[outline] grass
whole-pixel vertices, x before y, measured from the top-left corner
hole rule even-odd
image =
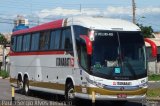
[[[10,76],[9,75],[8,71],[2,70],[0,70],[0,75],[2,78],[6,78]]]
[[[151,89],[148,89],[147,93],[147,97],[160,97],[160,88],[155,88]]]
[[[148,78],[149,81],[160,81],[160,75],[158,74],[151,74],[153,75],[149,75]]]
[[[147,97],[151,97],[160,98],[160,88],[154,88],[150,89],[150,87],[147,92]],[[153,75],[149,75],[148,78],[149,81],[160,81],[160,75],[158,74],[151,74]]]

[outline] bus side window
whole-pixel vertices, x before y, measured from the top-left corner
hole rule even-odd
[[[55,46],[55,41],[56,31],[52,31],[51,33],[50,42],[50,50],[56,49],[54,48]]]
[[[21,52],[22,48],[22,36],[17,36],[17,41],[16,50],[17,52]]]
[[[50,50],[59,50],[60,44],[60,42],[61,30],[57,29],[59,30],[55,30],[51,32],[50,45]]]
[[[63,30],[62,35],[61,49],[67,50],[68,52],[68,50],[72,51],[73,50],[72,39],[71,31],[70,27],[68,28]]]
[[[82,67],[86,70],[88,70],[89,69],[88,64],[88,59],[87,52],[86,45],[84,41],[80,39],[76,39],[77,50],[79,62],[81,66]]]
[[[11,47],[12,51],[15,51],[16,49],[16,36],[15,36],[11,38]]]
[[[60,42],[61,30],[56,30],[55,41],[55,43],[54,48],[59,50],[60,46]]]
[[[31,47],[31,51],[37,51],[39,47],[39,33],[35,33],[33,34],[32,34]]]
[[[23,44],[22,51],[29,51],[30,47],[30,38],[31,38],[30,34],[26,34],[28,35],[24,35],[23,38]]]
[[[77,53],[79,61],[80,66],[83,67],[87,72],[89,69],[89,64],[87,52],[86,45],[85,41],[80,38],[80,35],[87,35],[88,33],[88,29],[84,27],[80,26],[76,26],[76,25],[72,28],[74,28],[74,32],[76,41],[76,45]]]
[[[48,50],[49,46],[49,43],[50,31],[44,31],[46,32],[41,32],[40,37],[40,50]]]

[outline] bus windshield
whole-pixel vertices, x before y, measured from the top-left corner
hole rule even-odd
[[[146,68],[146,63],[145,50],[144,41],[142,35],[141,36],[140,32],[121,32],[123,31],[118,32],[100,31],[95,31],[95,35],[94,33],[95,38],[92,45],[93,45],[93,52],[91,56],[91,70],[93,74],[93,75],[109,79],[122,80],[131,80],[145,77],[147,75]]]

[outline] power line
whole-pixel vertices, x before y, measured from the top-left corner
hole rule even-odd
[[[33,26],[38,25],[52,20],[57,20],[54,18],[42,18],[36,17],[36,18],[34,21],[33,17],[28,17],[28,18],[29,20],[28,23],[29,21],[29,25],[35,25]],[[14,19],[8,18],[6,18],[0,17],[0,23],[13,24],[14,24],[15,17]],[[41,20],[49,20],[47,21],[39,21]],[[29,19],[30,18],[31,18],[33,19]],[[37,20],[37,18],[38,18],[38,19]]]
[[[34,18],[37,18],[35,20],[38,19],[53,20],[57,19],[55,18],[50,18],[44,17],[46,18],[41,18],[37,16],[38,17],[31,16],[27,16],[24,18],[26,18],[30,19],[30,17],[32,22],[33,21],[34,23]],[[6,15],[1,16],[0,14],[0,18],[1,20],[5,20],[14,21],[16,18],[17,17],[13,18],[4,18],[8,16],[7,15],[5,16]],[[29,20],[29,21],[30,21],[30,20]]]
[[[19,2],[15,1],[17,2],[11,1],[10,2],[6,2],[5,4],[9,4],[4,6],[4,3],[2,3],[0,5],[1,7],[14,8],[19,8],[30,9],[32,7],[38,7],[42,8],[50,6],[48,7],[55,7],[59,6],[68,7],[72,8],[76,6],[76,7],[79,6],[80,8],[80,4],[78,3],[73,3],[75,4],[69,3],[71,4],[67,3],[55,3],[51,4],[47,3],[47,4],[46,3],[45,1],[42,6],[42,4],[33,3],[27,4],[26,5],[25,1],[23,5],[17,3]],[[45,3],[47,5],[45,5],[44,5]],[[11,4],[13,5],[10,5]]]
[[[12,22],[0,22],[0,23],[11,24],[15,24]]]
[[[93,6],[95,5],[96,6],[98,5],[103,6],[101,5],[105,6],[106,4],[111,5],[123,5],[123,3],[108,3],[110,4],[106,3],[86,3],[78,2],[74,2],[70,3],[72,2],[68,3],[63,3],[55,2],[51,1],[51,3],[41,1],[34,3],[36,2],[31,2],[27,4],[25,4],[27,2],[23,1],[12,1],[8,0],[10,1],[4,0],[6,1],[2,1],[10,4],[16,4],[17,5],[19,3],[23,3],[26,5],[30,6],[30,4],[34,5],[35,7],[35,5],[44,6],[44,4],[47,4],[47,6],[50,5],[48,6],[59,5],[63,5],[68,6],[66,5],[71,6],[80,5],[83,4],[81,5]],[[1,4],[3,4],[2,2]]]

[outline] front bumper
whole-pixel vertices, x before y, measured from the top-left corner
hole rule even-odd
[[[147,99],[146,98],[146,94],[142,95],[130,95],[125,98],[117,98],[117,95],[95,95],[95,100],[118,100],[116,101],[124,100],[131,101],[129,100],[133,101],[132,100],[134,101]],[[92,95],[77,93],[74,95],[78,98],[86,99],[91,100],[92,100]]]

